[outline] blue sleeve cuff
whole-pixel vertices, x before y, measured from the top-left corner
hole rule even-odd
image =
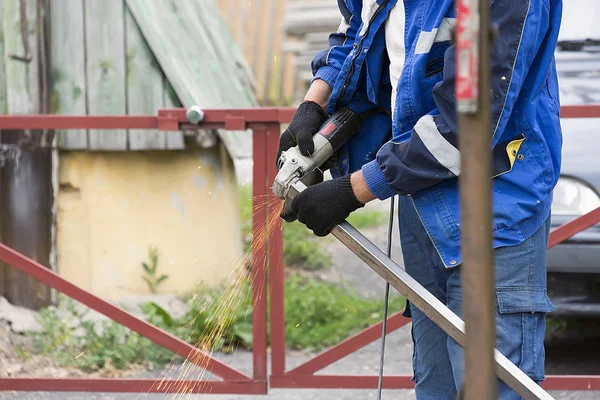
[[[363,176],[370,191],[380,200],[384,200],[398,194],[389,184],[386,179],[377,160],[374,160],[362,166]]]
[[[340,71],[336,68],[328,65],[322,65],[316,72],[311,82],[311,84],[314,80],[319,79],[323,80],[332,88],[334,87],[335,83]]]

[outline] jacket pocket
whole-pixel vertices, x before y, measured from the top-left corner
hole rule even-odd
[[[492,152],[493,162],[493,174],[492,179],[512,171],[513,168],[518,156],[521,146],[525,140],[525,137],[522,133],[519,137],[506,143],[498,143]]]
[[[444,58],[442,57],[438,57],[427,62],[425,68],[424,75],[425,79],[431,78],[432,77],[438,74],[443,72],[444,68]]]
[[[447,239],[456,240],[460,238],[460,230],[451,210],[446,200],[445,192],[439,187],[435,187],[431,192],[431,196],[433,197],[436,207],[435,217],[438,221],[437,225],[443,227]]]

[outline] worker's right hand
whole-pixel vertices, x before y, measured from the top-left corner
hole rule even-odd
[[[313,135],[318,131],[327,118],[325,111],[319,104],[313,101],[304,101],[299,106],[287,129],[283,133],[280,138],[280,141],[276,163],[279,159],[282,152],[297,145],[301,153],[306,156],[310,156],[314,151],[314,143],[312,139]]]

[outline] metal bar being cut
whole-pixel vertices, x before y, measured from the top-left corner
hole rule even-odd
[[[465,324],[461,319],[413,278],[354,227],[346,221],[334,228],[331,233],[336,238],[411,302],[458,343],[464,347],[466,342],[465,337]],[[526,400],[552,400],[553,398],[508,359],[498,351],[494,350],[496,373],[500,379]],[[291,185],[288,195],[288,200],[292,200],[295,196],[307,187],[299,181]]]

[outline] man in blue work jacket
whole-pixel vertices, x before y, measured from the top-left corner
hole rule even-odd
[[[298,219],[319,236],[325,236],[351,213],[370,201],[399,195],[401,241],[406,270],[456,314],[461,315],[461,268],[458,179],[461,171],[455,102],[455,47],[452,41],[452,31],[456,23],[455,7],[452,0],[337,0],[343,18],[337,32],[330,35],[328,48],[317,54],[312,63],[314,78],[304,99],[280,141],[280,152],[296,144],[304,154],[310,154],[314,147],[311,138],[329,114],[344,106],[360,113],[380,106],[387,111],[368,118],[357,135],[334,157],[331,171],[334,179],[311,186],[293,199],[292,208]],[[559,121],[559,97],[554,55],[562,13],[562,0],[490,0],[490,19],[500,29],[491,49],[492,121],[490,135],[493,158],[493,241],[495,261],[497,348],[536,382],[544,380],[544,339],[546,314],[555,308],[546,294],[546,258],[552,191],[559,177],[562,137]],[[410,306],[414,347],[413,364],[417,399],[455,399],[463,374],[462,349],[418,309]],[[501,382],[498,395],[502,399],[515,399],[519,396]]]

